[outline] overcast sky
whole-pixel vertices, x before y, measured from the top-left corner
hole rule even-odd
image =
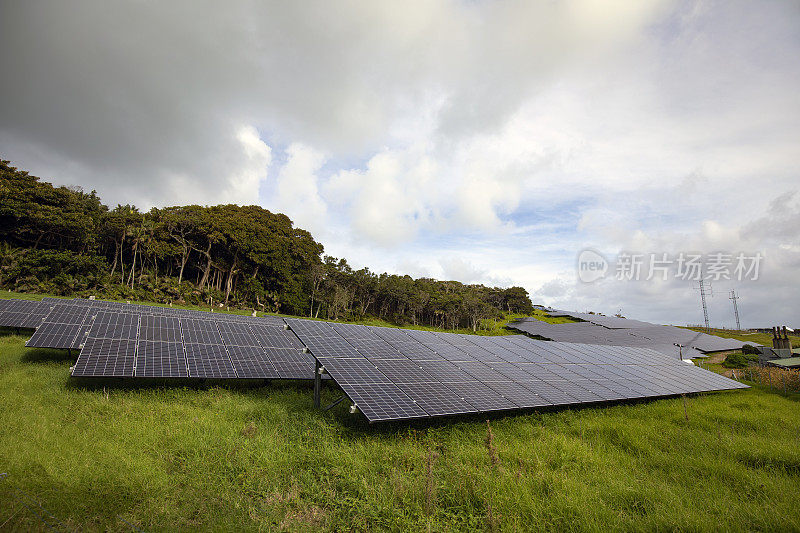
[[[97,190],[106,204],[133,203],[142,208],[180,204],[252,203],[284,213],[324,244],[327,252],[373,270],[527,288],[535,302],[578,311],[591,310],[665,323],[701,323],[700,297],[689,280],[617,281],[613,263],[619,252],[677,256],[681,252],[763,254],[758,280],[718,280],[709,303],[712,326],[735,325],[728,290],[737,289],[743,326],[800,325],[800,4],[795,0],[738,2],[582,1],[260,2],[31,1],[0,2],[0,157],[51,182]],[[605,278],[591,284],[577,280],[577,255],[587,247],[599,252],[613,264]]]

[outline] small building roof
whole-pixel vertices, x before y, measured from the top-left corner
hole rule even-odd
[[[768,362],[774,365],[783,367],[787,368],[791,368],[800,367],[800,357],[791,357],[789,358],[775,359]]]

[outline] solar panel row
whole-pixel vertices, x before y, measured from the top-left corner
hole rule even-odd
[[[547,406],[628,399],[743,387],[739,383],[646,349],[537,341],[523,336],[486,337],[336,324],[295,319],[286,319],[291,328],[308,347],[313,355],[357,406],[370,422]]]
[[[186,377],[232,379],[309,379],[313,377],[314,363],[309,355],[302,353],[303,346],[293,333],[280,327],[258,323],[247,324],[222,320],[200,320],[195,318],[159,316],[127,313],[108,309],[92,312],[88,333],[71,375],[83,377]]]
[[[52,306],[56,303],[79,306],[89,306],[95,309],[112,309],[124,312],[142,314],[150,314],[164,316],[170,316],[191,317],[201,319],[224,317],[227,321],[251,322],[255,321],[261,323],[279,326],[284,326],[283,319],[276,316],[266,316],[254,317],[247,315],[224,313],[219,313],[208,311],[185,309],[162,306],[144,305],[102,300],[92,300],[77,298],[71,300],[50,298],[44,298],[43,301],[49,301]]]
[[[513,328],[531,335],[555,341],[573,342],[619,346],[638,346],[651,348],[664,354],[677,357],[681,354],[674,343],[683,344],[682,357],[687,358],[704,357],[704,352],[740,349],[744,343],[733,339],[727,339],[672,326],[664,326],[616,317],[560,311],[554,311],[551,316],[571,316],[585,321],[576,323],[552,324],[532,318],[523,318],[508,325]]]
[[[43,318],[50,310],[50,306],[47,302],[15,299],[0,299],[0,327],[25,328],[37,328],[41,323]]]
[[[96,312],[104,310],[111,310],[139,315],[167,316],[191,318],[195,319],[256,324],[284,327],[285,323],[278,317],[248,317],[250,316],[178,309],[166,307],[140,305],[84,299],[66,300],[49,299],[53,309],[40,321],[41,325],[25,345],[29,347],[69,349],[78,349],[83,342]]]

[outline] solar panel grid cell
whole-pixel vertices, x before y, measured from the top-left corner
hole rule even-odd
[[[62,347],[69,348],[73,346],[77,333],[76,327],[68,324],[50,323],[45,323],[40,326],[32,337],[26,344],[27,347]]]
[[[444,360],[437,361],[419,361],[418,364],[422,369],[438,381],[445,383],[468,381],[477,381],[475,377],[467,373],[461,368],[455,364]]]
[[[480,412],[500,411],[514,409],[518,409],[517,405],[492,388],[475,380],[469,381],[450,382],[446,384],[448,388],[458,395]]]
[[[140,339],[138,343],[136,358],[135,376],[140,377],[188,377],[188,370],[182,344],[178,342],[167,342],[159,340],[144,340]]]
[[[299,337],[328,337],[332,335],[332,329],[328,323],[308,320],[294,319],[287,319],[286,321],[290,328],[296,332]]]
[[[398,387],[390,383],[370,384],[371,383],[361,384],[349,388],[345,391],[365,416],[371,421],[384,421],[406,419],[425,418],[429,416],[425,410],[410,398]]]
[[[238,379],[278,379],[282,377],[272,362],[264,359],[244,359],[240,360],[233,360],[232,363],[236,371]]]
[[[292,352],[280,356],[270,355],[270,360],[273,365],[282,379],[313,379],[315,370],[315,363],[308,357]],[[323,379],[328,378],[328,376],[323,376]]]
[[[394,376],[394,382],[399,384],[420,383],[435,381],[435,379],[418,365],[411,361],[405,358],[403,359],[379,359],[370,361],[379,371],[385,375],[389,375]]]
[[[398,352],[410,360],[419,361],[439,361],[443,360],[443,357],[432,350],[414,341],[414,343],[390,343]]]
[[[139,335],[140,340],[151,341],[159,341],[173,343],[181,341],[180,328],[180,323],[178,319],[173,317],[163,317],[149,316],[143,315],[140,320]]]
[[[442,383],[432,382],[426,382],[418,383],[407,383],[402,385],[402,391],[409,397],[430,416],[442,416],[478,412],[478,409],[473,406],[466,401],[458,394]]]
[[[138,329],[139,315],[127,314],[114,312],[98,311],[94,316],[88,337],[98,339],[109,339],[136,340],[138,336]]]
[[[188,364],[189,376],[200,378],[236,378],[237,376],[234,368],[224,346],[220,344],[203,344],[185,343],[184,346],[186,353]]]
[[[130,377],[134,375],[136,348],[136,340],[101,339],[88,338],[73,369],[72,376],[79,376]]]
[[[469,359],[486,363],[506,362],[500,356],[492,352],[481,347],[465,345],[461,347],[462,351],[466,353]]]
[[[518,408],[527,408],[547,406],[550,405],[549,401],[543,398],[536,393],[531,386],[514,382],[490,382],[487,386],[507,399]]]
[[[369,361],[363,358],[319,358],[318,356],[319,361],[330,374],[335,377],[336,381],[341,385],[368,383],[390,383],[390,380]]]
[[[208,320],[201,320],[181,318],[180,322],[184,343],[188,344],[207,345],[223,345],[223,340],[216,326],[215,322]]]
[[[536,379],[532,374],[528,372],[526,368],[513,363],[497,363],[490,366],[495,371],[501,374],[512,381],[528,381]]]
[[[486,364],[478,361],[466,361],[464,362],[457,362],[454,364],[467,374],[479,381],[485,382],[492,381],[509,381],[509,379],[501,373],[494,370]]]

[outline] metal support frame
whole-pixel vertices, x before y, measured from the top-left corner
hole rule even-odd
[[[314,387],[314,396],[313,400],[315,408],[321,408],[321,398],[322,376],[327,373],[324,367],[315,358]],[[341,394],[343,395],[330,404],[321,409],[323,411],[328,411],[344,401],[349,399],[346,394]],[[350,409],[351,413],[357,412],[354,404]]]
[[[682,352],[683,345],[678,343],[674,343],[675,346],[679,347],[679,357],[681,361],[683,361]]]
[[[342,395],[342,396],[327,406],[322,409],[323,411],[327,411],[331,409],[348,398],[346,395]]]
[[[320,406],[320,399],[322,375],[323,368],[320,364],[318,360],[315,359],[314,391],[314,407],[319,408]]]

